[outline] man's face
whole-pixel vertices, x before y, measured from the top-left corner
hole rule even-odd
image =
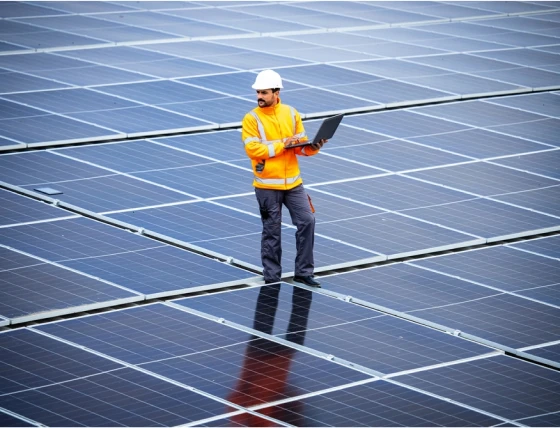
[[[264,90],[256,90],[257,98],[258,103],[259,107],[270,107],[275,105],[277,101],[277,92],[275,92],[271,89],[266,89]]]

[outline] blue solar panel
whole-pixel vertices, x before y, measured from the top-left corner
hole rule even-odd
[[[81,120],[87,120],[99,125],[126,133],[128,137],[135,137],[149,135],[156,135],[168,132],[176,132],[190,130],[199,130],[208,128],[208,122],[186,116],[150,106],[142,106],[140,107],[132,107],[116,110],[109,110],[90,112],[73,113],[68,116]]]
[[[13,184],[21,186],[28,185],[36,185],[47,182],[59,182],[100,177],[111,174],[105,170],[46,152],[41,151],[23,153],[6,155],[0,157],[0,180]]]
[[[488,348],[469,342],[396,318],[382,315],[377,312],[356,306],[349,307],[347,303],[314,293],[310,297],[294,295],[294,307],[310,306],[307,322],[302,317],[298,324],[305,326],[304,345],[311,348],[378,371],[389,373],[427,365],[451,361],[488,352]],[[281,290],[276,313],[274,314],[274,300],[263,300],[264,305],[255,308],[260,289],[254,288],[178,300],[174,302],[245,326],[264,330],[273,322],[272,333],[288,340],[297,341],[302,336],[289,333],[289,319],[292,315],[292,305],[291,286],[283,285],[285,291]]]
[[[367,379],[368,375],[277,343],[259,338],[247,343],[232,345],[190,355],[143,364],[142,367],[173,380],[185,383],[205,392],[245,407],[270,403],[300,395],[307,394]]]
[[[519,154],[541,150],[545,150],[550,147],[539,143],[516,137],[503,134],[489,130],[477,128],[421,137],[409,137],[409,140],[415,142],[439,149],[445,150],[479,159],[497,156],[504,156],[508,155]]]
[[[234,72],[205,76],[194,77],[183,79],[179,81],[233,95],[249,97],[248,96],[253,94],[251,87],[255,80],[256,74],[253,72],[243,71],[245,72]],[[300,88],[305,86],[286,81],[284,85],[286,89],[291,88]]]
[[[154,182],[203,198],[232,195],[245,193],[253,191],[252,184],[253,176],[252,171],[248,168],[237,168],[226,164],[214,162],[199,166],[178,168],[169,170],[135,173],[131,175],[139,178]]]
[[[551,179],[504,167],[483,162],[477,162],[468,164],[446,167],[409,173],[410,176],[463,191],[470,192],[478,195],[487,196],[498,195],[506,193],[540,189],[558,184],[558,180]]]
[[[557,136],[560,130],[560,119],[553,118],[555,119],[546,119],[514,124],[503,125],[494,127],[492,130],[517,137],[523,138],[545,144],[547,144],[558,147],[559,144]]]
[[[508,49],[476,53],[479,56],[505,61],[515,64],[531,67],[536,67],[546,65],[559,64],[560,60],[557,55],[551,53],[529,49],[518,48],[516,49]],[[544,22],[535,20],[525,20],[524,23],[533,23],[534,26],[542,29]],[[515,18],[512,20],[501,20],[501,22],[513,22]],[[552,26],[558,27],[558,23]]]
[[[552,361],[560,362],[560,344],[554,344],[556,345],[545,346],[526,350],[527,353],[551,360]]]
[[[76,142],[89,141],[99,139],[111,139],[124,137],[124,135],[116,131],[65,117],[53,115],[8,119],[2,121],[2,136],[26,143],[29,147],[60,144],[68,144]]]
[[[280,98],[283,103],[293,106],[303,115],[320,114],[330,114],[344,110],[365,107],[370,107],[379,103],[365,98],[359,98],[346,95],[341,93],[329,91],[318,88],[313,88],[291,89],[287,88],[281,92]]]
[[[239,130],[230,130],[208,133],[204,133],[187,135],[183,135],[175,137],[159,138],[153,138],[149,141],[176,148],[205,156],[211,155],[212,159],[223,161],[229,161],[242,159],[246,159],[247,165],[251,165],[243,148],[241,140],[241,134]],[[208,150],[209,146],[213,150]]]
[[[366,216],[359,218],[317,224],[316,232],[335,239],[344,241],[368,250],[394,258],[473,245],[484,242],[475,236],[444,228],[437,225],[416,220],[409,217],[392,213]]]
[[[529,235],[534,235],[537,230],[547,231],[560,229],[560,218],[556,218],[506,204],[486,199],[476,199],[443,205],[407,210],[406,214],[419,219],[485,238],[490,242],[507,238]]]
[[[456,163],[468,160],[468,158],[410,143],[402,140],[397,139],[389,141],[367,144],[354,147],[338,147],[335,141],[332,146],[328,146],[328,154],[336,155],[359,162],[367,161],[367,164],[389,171],[403,171],[411,169],[422,168]]]
[[[20,104],[12,102],[2,99],[0,102],[0,120],[7,119],[22,117],[39,116],[43,116],[48,114],[46,112]]]
[[[536,94],[522,95],[498,98],[490,100],[488,102],[528,111],[543,115],[554,117],[560,116],[559,110],[560,108],[560,97],[552,93],[538,93]]]
[[[546,118],[541,115],[481,101],[468,101],[444,106],[433,106],[420,108],[416,111],[426,114],[453,121],[464,123],[468,125],[480,127],[502,125],[523,122],[528,122]]]
[[[443,74],[438,76],[416,77],[406,78],[407,82],[458,95],[476,94],[477,95],[492,95],[507,92],[515,91],[524,86],[515,84],[505,83],[497,80],[470,75],[469,74]]]
[[[16,18],[26,16],[37,16],[52,15],[56,14],[63,15],[67,12],[55,12],[46,5],[43,8],[42,6],[24,3],[17,3],[13,4],[7,3],[2,5],[2,7],[0,10],[0,15],[3,18]]]
[[[397,103],[401,105],[406,103],[413,104],[420,100],[438,100],[456,98],[448,92],[436,90],[400,81],[387,79],[367,83],[368,89],[367,93],[364,92],[363,84],[347,84],[332,86],[329,89],[353,96],[367,99],[377,103],[388,104]]]
[[[6,269],[0,273],[0,314],[11,319],[12,324],[24,322],[92,309],[143,300],[143,296],[69,270],[50,264],[46,264],[37,259],[27,258],[26,265],[15,269]],[[20,263],[23,256],[15,252],[1,249],[3,263],[15,264]]]
[[[250,215],[208,202],[197,202],[166,207],[111,214],[110,217],[132,224],[138,225],[147,229],[188,242],[202,242],[209,240],[239,236],[259,232],[263,226],[260,217]]]
[[[24,46],[33,49],[44,49],[59,48],[67,46],[82,47],[98,45],[103,45],[105,41],[95,38],[82,36],[65,32],[52,30],[44,30],[38,33],[7,34],[3,35],[3,39],[8,42]]]
[[[418,57],[411,59],[415,63],[423,64],[429,66],[441,68],[439,74],[447,73],[443,70],[467,73],[471,73],[479,71],[485,71],[509,69],[514,66],[510,63],[492,59],[479,57],[473,54],[461,53],[450,53],[448,54],[436,55],[432,56]],[[462,25],[473,25],[471,24],[459,24]],[[445,26],[438,26],[441,28],[445,28]],[[484,37],[489,36],[484,34]]]
[[[120,69],[103,66],[92,65],[87,67],[83,67],[79,69],[79,73],[74,69],[51,70],[43,71],[35,71],[34,74],[40,76],[50,79],[54,79],[71,85],[82,86],[113,84],[132,82],[145,79],[145,76],[140,74],[126,71]]]
[[[211,122],[220,124],[221,126],[238,125],[245,114],[254,108],[254,103],[243,99],[227,97],[220,97],[220,94],[215,94],[215,98],[207,100],[192,102],[166,104],[162,106],[168,110]]]
[[[499,293],[494,290],[476,285],[454,277],[419,268],[413,265],[399,263],[375,268],[327,276],[320,278],[324,289],[367,302],[404,312],[413,311],[420,309],[455,304],[471,300],[484,298]]]
[[[509,83],[531,88],[534,90],[555,89],[560,83],[560,77],[558,73],[551,72],[534,68],[525,67],[513,69],[475,73],[482,77],[498,80]]]
[[[30,91],[53,89],[68,87],[69,85],[53,80],[40,78],[32,75],[16,72],[6,72],[2,74],[2,78],[0,84],[0,94],[4,95],[12,93]]]
[[[523,191],[497,196],[493,196],[493,199],[497,199],[509,203],[558,217],[560,217],[560,185],[557,185],[546,188],[529,191]]]
[[[467,409],[454,403],[447,402],[424,393],[380,380],[362,385],[351,387],[301,399],[259,411],[265,414],[295,426],[362,426],[366,427],[381,426],[498,426],[502,419],[485,414],[473,408]],[[241,417],[232,420],[251,421],[248,416],[245,420]]]
[[[397,175],[386,176],[317,186],[316,189],[331,194],[348,198],[388,210],[402,210],[462,201],[462,200],[473,199],[471,195],[426,183]],[[427,172],[440,171],[445,168],[431,170]]]
[[[157,303],[124,310],[108,312],[89,317],[78,318],[54,323],[45,324],[37,328],[42,331],[97,351],[130,364],[139,364],[204,352],[218,348],[224,348],[237,343],[245,342],[251,338],[248,333],[236,330],[168,306]]]
[[[75,426],[81,424],[85,426],[155,426],[159,425],[168,426],[180,424],[222,414],[226,411],[224,404],[201,395],[184,388],[130,368],[126,368],[70,381],[65,383],[49,385],[43,388],[0,397],[0,405],[8,410],[15,412],[34,420],[39,420],[47,426]]]
[[[3,356],[0,365],[2,369],[2,383],[0,390],[1,394],[9,394],[42,387],[53,384],[118,369],[124,367],[112,361],[59,341],[44,336],[28,329],[19,329],[0,333],[0,341],[3,352]]]
[[[177,191],[123,175],[109,174],[110,175],[84,180],[77,180],[61,182],[42,182],[39,186],[35,185],[24,186],[31,190],[36,188],[49,187],[62,193],[54,196],[59,200],[97,213],[108,211],[147,206],[191,200],[196,198],[192,195]]]
[[[504,294],[476,301],[467,302],[449,307],[421,310],[415,312],[415,316],[452,328],[507,347],[521,347],[546,343],[558,339],[560,320],[560,311],[557,307],[553,307],[517,296]]]
[[[174,59],[174,57],[169,55],[140,48],[129,46],[111,46],[92,49],[71,50],[62,52],[58,54],[63,56],[111,66],[119,66],[125,64],[137,63],[155,61],[169,59]],[[157,44],[155,46],[159,47],[161,45]],[[171,44],[176,46],[176,43]]]
[[[560,411],[560,374],[556,371],[520,360],[504,356],[498,356],[425,371],[398,377],[399,382],[419,388],[499,416],[525,423],[525,418],[539,416]]]
[[[540,238],[517,243],[508,245],[512,248],[522,250],[549,257],[553,258],[560,259],[560,236],[552,236],[550,237]]]
[[[414,113],[413,111],[394,111],[388,112],[351,116],[344,119],[345,124],[380,133],[389,136],[399,138],[408,138],[416,136],[428,135],[461,130],[469,128],[468,126]]]
[[[126,173],[183,167],[209,163],[210,161],[204,158],[191,154],[158,145],[146,140],[139,140],[112,144],[93,145],[71,148],[58,149],[54,152],[57,153],[117,171]]]
[[[37,424],[30,421],[20,416],[17,417],[14,415],[0,411],[0,425],[7,427],[22,427],[37,426]]]
[[[503,48],[504,44],[493,43],[489,41],[474,40],[469,38],[457,37],[449,37],[447,38],[432,39],[423,41],[414,41],[414,44],[431,48],[454,52],[475,52]]]
[[[75,89],[33,92],[7,95],[6,98],[26,105],[36,107],[44,110],[48,112],[60,113],[89,112],[120,109],[130,107],[139,106],[139,104],[121,98],[108,95],[88,89],[77,88]],[[43,115],[48,113],[42,112]]]
[[[164,78],[183,78],[191,76],[198,76],[208,74],[230,72],[231,68],[185,58],[171,58],[173,59],[158,60],[156,61],[135,63],[131,65],[127,64],[123,64],[119,67],[139,73],[143,73],[152,76]]]
[[[400,79],[408,77],[437,75],[445,72],[440,69],[419,64],[412,62],[412,59],[406,61],[398,59],[387,59],[385,60],[372,60],[349,62],[342,64],[345,68],[364,72],[386,78]],[[425,58],[433,58],[431,55]]]
[[[553,150],[550,151],[500,159],[494,160],[495,163],[506,166],[556,179],[560,179],[560,168],[557,166],[560,165],[560,150]]]
[[[560,265],[554,260],[525,252],[517,251],[505,246],[498,246],[476,251],[468,251],[463,253],[446,256],[435,257],[413,262],[415,264],[441,272],[451,276],[460,278],[509,292],[514,292],[556,284],[560,274]]]
[[[2,206],[2,210],[0,213],[0,225],[3,226],[34,221],[39,221],[71,216],[72,214],[55,207],[38,202],[15,193],[9,192],[4,190],[0,190],[0,206]]]
[[[91,276],[123,286],[140,293],[152,296],[170,295],[185,291],[210,287],[214,284],[232,283],[244,283],[255,275],[224,263],[167,245],[102,224],[82,218],[37,225],[19,226],[0,230],[0,236],[6,245],[52,261],[57,261],[66,266],[86,273]]]
[[[105,86],[96,88],[96,89],[103,92],[139,102],[155,105],[184,102],[191,102],[220,98],[222,95],[218,93],[209,91],[189,85],[171,81],[162,80],[158,81]]]

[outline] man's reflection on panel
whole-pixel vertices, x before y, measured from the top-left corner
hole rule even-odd
[[[232,402],[241,406],[248,407],[264,403],[268,403],[300,394],[295,391],[291,391],[287,382],[293,355],[299,351],[269,340],[252,335],[252,340],[248,343],[240,376],[234,391],[227,399]],[[312,298],[312,291],[294,286],[292,297],[292,309],[285,339],[303,346],[308,321],[308,317]],[[267,334],[272,334],[279,298],[280,284],[270,284],[261,287],[256,306],[253,328]],[[264,419],[256,418],[249,414],[242,414],[232,418],[233,422],[250,426],[263,426]],[[261,414],[268,415],[279,410],[274,406],[259,410]],[[293,405],[299,405],[294,401]]]

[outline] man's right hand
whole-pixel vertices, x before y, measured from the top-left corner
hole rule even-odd
[[[292,144],[296,144],[299,143],[299,139],[295,137],[290,137],[284,142],[284,146],[285,148],[291,146]]]

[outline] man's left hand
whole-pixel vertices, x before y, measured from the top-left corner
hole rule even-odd
[[[328,142],[328,140],[324,139],[323,139],[316,143],[311,145],[311,148],[314,150],[319,150],[324,144]]]

